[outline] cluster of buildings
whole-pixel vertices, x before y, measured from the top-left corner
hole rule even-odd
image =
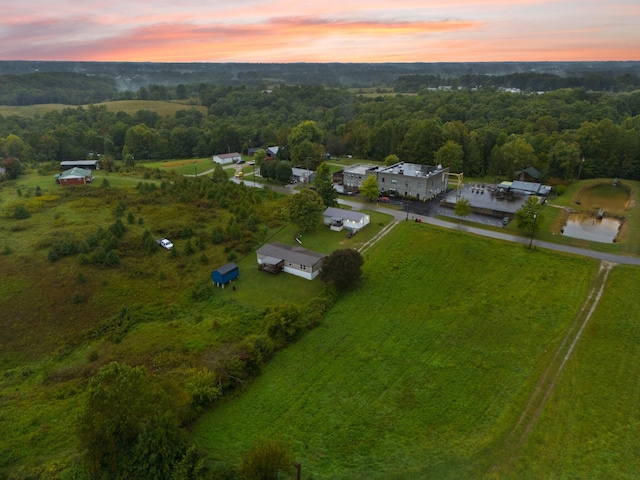
[[[92,170],[99,170],[99,160],[85,160],[81,161],[63,161],[59,163],[64,172],[54,175],[56,182],[63,186],[74,185],[85,185],[93,181]]]
[[[272,242],[261,246],[256,252],[258,269],[265,272],[276,274],[283,272],[298,276],[312,281],[319,275],[325,254],[309,250],[299,245],[289,245],[278,242]],[[349,230],[349,236],[359,231],[370,223],[370,215],[354,211],[329,207],[323,213],[324,224],[334,231]],[[223,266],[212,272],[211,278],[214,284],[223,288],[239,276],[238,267],[234,262]]]
[[[333,175],[333,179],[340,193],[349,195],[357,193],[361,188],[365,180],[370,176],[375,176],[381,195],[397,195],[426,201],[434,198],[447,190],[449,167],[424,165],[405,162],[400,162],[390,166],[360,165],[350,166]]]

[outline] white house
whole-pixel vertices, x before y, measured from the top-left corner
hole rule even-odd
[[[308,250],[299,246],[291,246],[277,242],[266,244],[257,250],[257,258],[258,268],[272,273],[276,273],[282,271],[310,280],[314,279],[320,272],[322,259],[327,255]]]
[[[341,231],[344,227],[352,231],[358,231],[370,223],[370,215],[355,211],[347,210],[338,208],[328,207],[324,212],[323,216],[325,225],[329,225],[332,231]]]
[[[295,166],[292,170],[292,179],[297,182],[308,184],[313,182],[314,178],[314,171],[300,168],[295,168]]]
[[[227,164],[236,163],[242,159],[241,154],[236,152],[231,153],[213,155],[213,162],[224,165]]]

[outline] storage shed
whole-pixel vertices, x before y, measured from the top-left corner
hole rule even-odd
[[[239,277],[239,270],[238,265],[232,262],[224,265],[213,271],[211,275],[212,281],[216,286],[221,286],[223,289],[225,285],[235,279]]]

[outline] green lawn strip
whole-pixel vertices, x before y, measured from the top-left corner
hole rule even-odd
[[[640,269],[618,265],[611,273],[606,290],[596,310],[559,379],[554,391],[537,422],[519,460],[512,469],[504,472],[511,478],[583,478],[636,478],[640,468],[640,454],[637,440],[640,435],[640,365]]]
[[[224,289],[218,288],[216,295],[256,309],[262,309],[285,302],[303,304],[320,294],[324,286],[318,278],[311,281],[292,275],[284,273],[275,275],[264,272],[258,270],[256,253],[252,252],[237,261],[240,271],[240,277]],[[331,231],[327,225],[319,225],[309,231],[301,233],[302,247],[325,254],[330,254],[335,250],[341,248],[359,248],[376,235],[385,226],[393,219],[388,215],[376,212],[368,212],[371,216],[371,222],[356,235],[348,239],[344,231],[339,232]],[[297,245],[294,238],[302,232],[295,226],[290,224],[280,229],[271,236],[266,243],[273,242],[279,242],[291,245]]]
[[[214,169],[216,164],[208,157],[206,158],[180,159],[174,159],[151,162],[144,162],[141,165],[149,169],[156,169],[172,171],[180,175],[188,175],[192,176],[196,174],[201,175],[205,172]]]
[[[248,392],[205,415],[194,433],[199,445],[209,453],[211,462],[234,459],[258,437],[278,437],[290,442],[306,473],[316,478],[405,478],[468,477],[486,465],[482,452],[497,442],[519,415],[522,405],[544,365],[545,351],[556,343],[581,304],[596,268],[595,262],[523,248],[411,223],[399,226],[373,248],[365,265],[366,279],[362,287],[339,302],[320,327],[277,356]]]

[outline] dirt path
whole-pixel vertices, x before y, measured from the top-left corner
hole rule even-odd
[[[616,264],[606,261],[602,261],[598,272],[593,282],[588,295],[580,310],[567,330],[562,341],[556,349],[545,371],[536,385],[532,394],[518,421],[509,434],[504,438],[504,449],[514,449],[510,460],[511,464],[517,460],[520,448],[525,444],[554,389],[557,381],[595,310],[602,296],[610,271]]]
[[[371,247],[378,241],[392,230],[398,223],[398,220],[392,222],[388,225],[382,229],[372,238],[357,250],[362,254]]]

